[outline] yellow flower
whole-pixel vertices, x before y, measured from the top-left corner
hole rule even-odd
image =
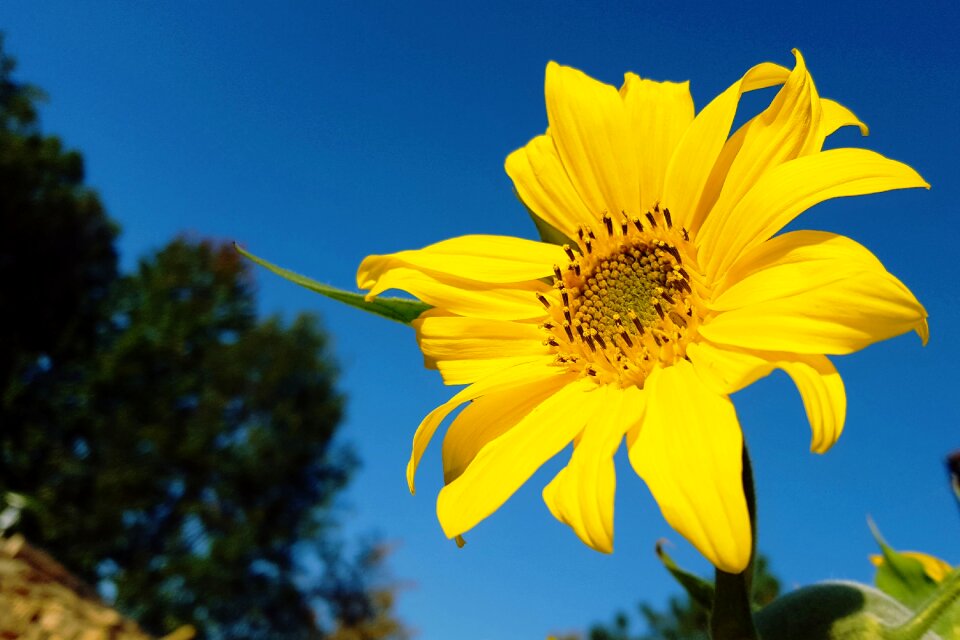
[[[912,551],[899,551],[899,555],[914,559],[920,562],[926,575],[932,580],[937,583],[941,582],[954,570],[950,564],[943,560],[925,553]],[[881,567],[885,561],[884,556],[880,554],[874,554],[869,557],[872,564],[876,567]]]
[[[417,464],[440,423],[461,404],[469,403],[447,429],[442,451],[445,482],[436,510],[446,535],[458,537],[500,507],[543,463],[574,442],[572,457],[542,493],[551,513],[596,550],[612,550],[615,477],[613,458],[625,435],[632,467],[646,482],[668,522],[719,568],[736,573],[747,565],[753,541],[741,479],[742,434],[729,394],[780,368],[797,384],[813,430],[812,451],[825,452],[840,435],[846,410],[843,384],[826,354],[845,354],[913,329],[927,341],[926,313],[917,300],[868,250],[848,238],[820,231],[776,233],[803,211],[824,199],[927,185],[912,168],[863,149],[820,150],[826,137],[845,124],[867,128],[845,107],[820,97],[798,52],[793,71],[768,62],[754,67],[695,116],[688,83],[654,82],[628,72],[619,91],[576,70],[550,62],[544,80],[549,130],[506,158],[506,169],[521,199],[534,214],[570,239],[564,246],[508,237],[475,235],[451,239],[417,250],[366,258],[358,270],[358,284],[372,297],[388,289],[403,289],[433,307],[414,323],[427,366],[438,369],[447,385],[469,385],[426,417],[415,435],[407,476],[412,492]],[[779,84],[783,86],[766,109],[728,137],[741,94]]]

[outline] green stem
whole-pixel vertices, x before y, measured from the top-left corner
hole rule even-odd
[[[903,625],[889,630],[884,635],[887,640],[919,640],[951,605],[960,597],[960,568],[952,572],[940,586],[937,592],[924,604],[922,609]]]
[[[733,574],[717,569],[715,573],[715,592],[714,605],[710,620],[710,636],[712,640],[760,640],[753,621],[751,603],[751,593],[754,561],[756,550],[756,502],[752,468],[746,445],[744,444],[742,456],[742,479],[751,527],[752,547],[750,560],[743,573]]]

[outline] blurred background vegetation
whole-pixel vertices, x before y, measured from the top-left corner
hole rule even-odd
[[[304,313],[288,324],[278,318],[258,319],[250,266],[227,244],[181,236],[143,258],[132,273],[119,273],[115,242],[118,231],[94,191],[84,184],[84,158],[41,129],[37,108],[43,92],[14,78],[15,62],[0,42],[0,431],[0,496],[24,504],[15,522],[6,522],[7,534],[18,532],[50,553],[149,630],[158,634],[190,622],[204,638],[299,638],[327,636],[344,640],[407,637],[392,613],[394,589],[383,575],[384,546],[369,542],[348,544],[338,535],[337,498],[358,465],[350,449],[335,439],[345,399],[336,388],[337,369],[317,319]]]

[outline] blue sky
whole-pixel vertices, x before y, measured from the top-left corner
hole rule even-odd
[[[871,248],[929,309],[932,338],[927,348],[907,335],[836,360],[850,397],[846,431],[834,449],[822,457],[808,453],[809,434],[799,397],[786,376],[775,374],[734,397],[753,456],[758,485],[760,546],[788,587],[831,578],[871,579],[869,513],[895,547],[923,549],[960,563],[957,510],[948,492],[941,460],[960,445],[960,417],[955,398],[960,352],[956,205],[960,198],[955,155],[960,143],[956,114],[960,96],[953,30],[960,21],[960,6],[953,0],[894,3],[813,2],[772,5],[768,3],[390,2],[161,3],[10,0],[0,13],[8,50],[20,60],[19,77],[46,88],[52,99],[42,112],[43,126],[85,154],[89,179],[123,229],[120,244],[124,266],[182,232],[240,242],[259,255],[333,284],[352,288],[356,266],[365,255],[411,248],[465,233],[535,234],[502,169],[505,155],[545,129],[543,70],[554,59],[618,85],[627,69],[658,80],[689,80],[698,109],[755,63],[770,60],[791,66],[793,46],[803,51],[821,94],[844,102],[872,128],[868,139],[845,130],[830,145],[867,147],[913,165],[934,187],[820,204],[801,218],[797,226],[845,233]],[[511,640],[582,628],[642,599],[658,604],[678,591],[652,554],[656,539],[669,538],[680,563],[705,573],[709,566],[664,523],[647,490],[620,458],[615,553],[607,557],[588,549],[547,513],[539,492],[564,461],[548,463],[504,508],[472,531],[463,550],[444,538],[435,519],[434,498],[441,485],[439,446],[424,457],[415,498],[406,492],[404,470],[414,429],[424,414],[450,395],[435,373],[424,370],[410,330],[336,305],[264,272],[258,273],[261,313],[318,312],[333,336],[349,406],[343,437],[354,444],[365,463],[345,499],[348,532],[377,531],[396,544],[390,570],[405,585],[398,612],[423,640]]]

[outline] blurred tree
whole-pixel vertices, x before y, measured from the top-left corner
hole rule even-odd
[[[116,255],[113,244],[117,232],[94,192],[83,185],[85,165],[79,152],[65,150],[57,136],[45,136],[39,131],[35,103],[44,97],[38,88],[14,81],[15,60],[5,54],[0,33],[0,214],[0,310],[0,336],[0,400],[17,394],[24,378],[41,377],[56,365],[61,373],[70,362],[90,354],[102,325],[102,306],[116,275]]]
[[[672,597],[668,602],[666,611],[659,611],[648,603],[639,603],[638,610],[646,628],[645,633],[631,633],[629,617],[623,612],[617,613],[611,625],[595,625],[589,630],[589,640],[709,640],[709,612],[688,596]],[[757,555],[753,587],[753,602],[755,607],[762,607],[774,600],[780,593],[780,582],[770,571],[768,560],[762,555]]]
[[[335,500],[357,464],[350,450],[333,442],[343,405],[325,335],[311,316],[301,315],[288,325],[276,318],[258,322],[249,266],[227,245],[179,239],[141,261],[134,273],[120,277],[116,273],[115,229],[94,194],[83,185],[83,161],[77,152],[64,152],[56,138],[40,135],[34,103],[40,92],[11,78],[14,65],[0,43],[0,300],[4,311],[0,322],[0,501],[8,490],[24,495],[27,503],[15,528],[86,580],[115,595],[117,607],[159,634],[190,622],[206,638],[314,638],[335,630],[368,640],[404,637],[391,612],[392,589],[376,581],[381,554],[369,545],[354,559],[348,558],[337,534]]]

